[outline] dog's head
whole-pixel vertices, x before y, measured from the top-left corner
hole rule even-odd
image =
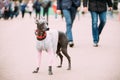
[[[40,31],[45,32],[43,31],[48,31],[49,30],[47,21],[46,20],[44,17],[40,17],[40,19],[36,19],[35,17],[35,22],[37,25],[37,29]]]

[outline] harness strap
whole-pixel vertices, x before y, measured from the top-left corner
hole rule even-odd
[[[46,32],[42,32],[44,33],[41,35],[37,34],[39,33],[39,30],[36,30],[35,33],[37,40],[41,40],[45,39],[47,35]]]

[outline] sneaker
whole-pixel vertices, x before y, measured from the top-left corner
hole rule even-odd
[[[98,44],[96,43],[93,44],[94,47],[98,47]]]
[[[69,42],[69,46],[72,47],[74,46],[74,43],[73,42]]]

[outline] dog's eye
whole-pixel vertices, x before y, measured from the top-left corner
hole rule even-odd
[[[42,26],[40,27],[44,28],[44,23],[43,23],[39,25]]]
[[[37,29],[43,30],[44,28],[44,23],[40,24],[39,23],[37,27],[39,28]]]

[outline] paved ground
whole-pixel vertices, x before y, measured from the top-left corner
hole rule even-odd
[[[36,68],[37,62],[36,64],[37,56],[37,52],[35,46],[36,39],[34,33],[34,32],[36,28],[33,17],[30,18],[29,15],[25,15],[25,17],[23,20],[20,15],[17,19],[9,20],[0,20],[0,80],[120,80],[120,42],[119,44],[120,38],[120,20],[119,22],[117,16],[112,17],[114,18],[108,17],[107,23],[100,37],[100,41],[99,46],[98,48],[93,47],[91,31],[91,19],[89,14],[85,14],[87,15],[80,15],[80,17],[77,16],[74,24],[73,31],[74,40],[75,46],[74,48],[68,48],[68,51],[71,57],[72,63],[72,69],[73,70],[69,71],[66,70],[67,66],[67,61],[65,57],[64,60],[63,67],[60,69],[56,68],[56,65],[58,65],[59,61],[58,57],[55,58],[55,63],[53,69],[54,75],[50,76],[48,74],[47,60],[48,56],[46,52],[43,52],[42,61],[42,63],[40,71],[38,74],[33,74],[32,71]],[[65,22],[63,18],[63,21],[59,15],[57,19],[55,19],[53,15],[51,15],[49,21],[50,28],[54,28],[58,30],[65,31]]]

